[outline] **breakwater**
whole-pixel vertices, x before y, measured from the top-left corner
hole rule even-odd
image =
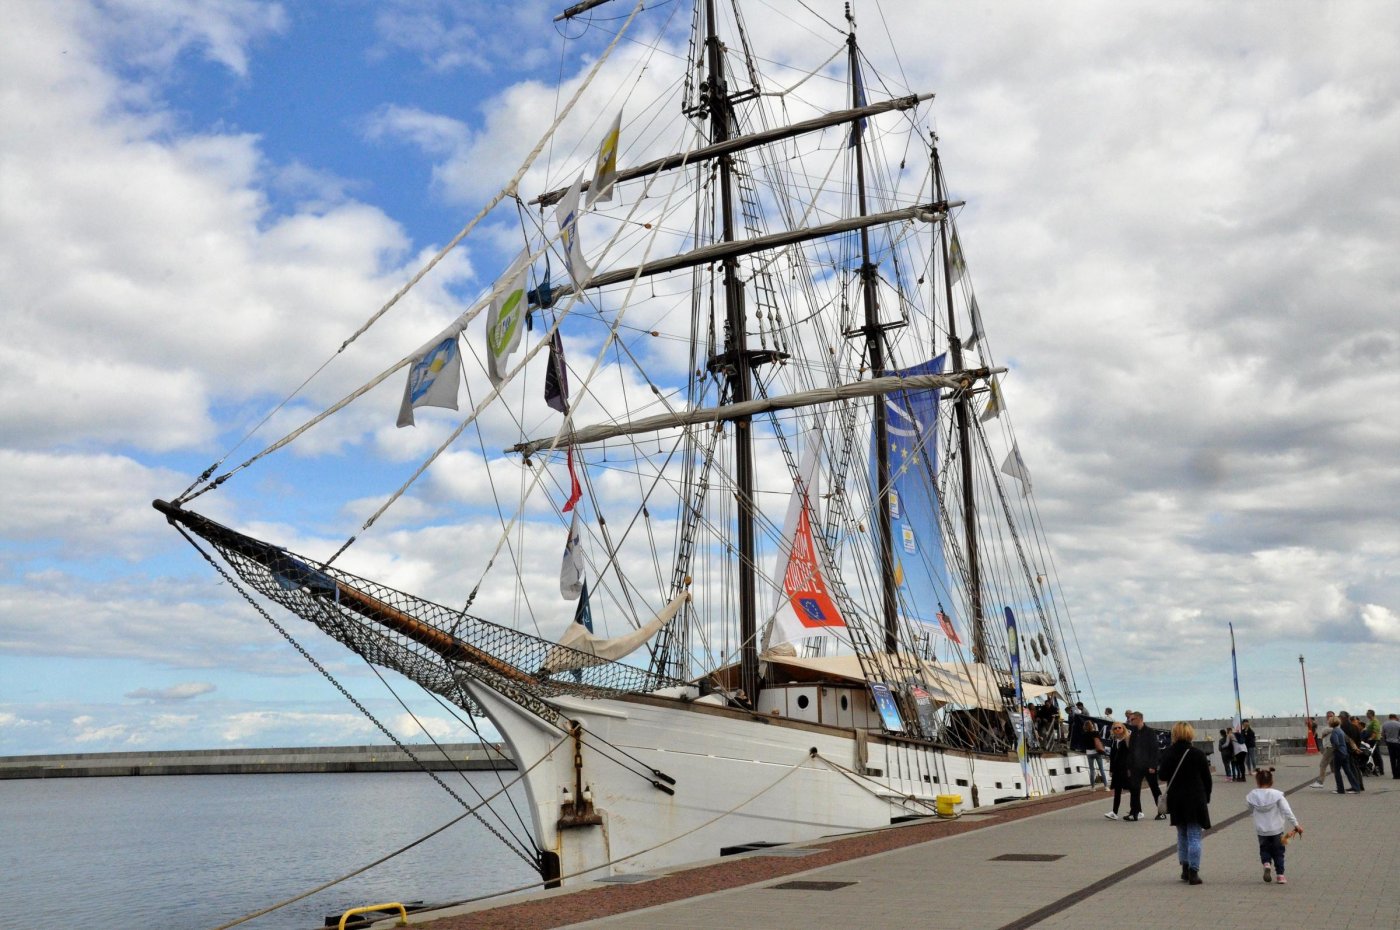
[[[419,771],[421,766],[397,746],[346,746],[338,747],[315,747],[58,754],[0,757],[0,779],[182,775],[389,772]],[[511,769],[516,766],[503,745],[487,743],[454,743],[437,746],[417,745],[409,747],[427,769],[437,771]]]

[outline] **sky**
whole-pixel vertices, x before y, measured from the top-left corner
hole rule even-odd
[[[1301,713],[1303,655],[1311,709],[1400,709],[1400,263],[1400,8],[1389,2],[946,4],[855,3],[867,55],[906,85],[938,93],[932,111],[982,314],[1010,371],[1004,383],[1084,663],[1087,705],[1142,709],[1153,719],[1227,716],[1233,711],[1229,625],[1234,627],[1245,716]],[[381,743],[387,739],[202,562],[149,505],[182,492],[209,463],[256,448],[243,438],[266,416],[287,426],[412,349],[468,305],[510,258],[514,212],[494,214],[380,325],[391,359],[357,342],[287,409],[276,408],[499,189],[556,107],[559,76],[573,83],[600,52],[631,4],[614,0],[592,26],[551,24],[556,6],[530,0],[492,7],[442,0],[279,2],[248,0],[12,0],[0,38],[0,727],[0,754]],[[393,387],[340,433],[318,434],[275,475],[253,477],[244,493],[206,497],[210,514],[294,543],[304,516],[319,543],[346,536],[445,432],[446,418],[399,432]],[[466,738],[461,723],[398,679],[392,692],[341,647],[280,617],[316,659],[404,740]],[[473,529],[418,528],[405,518],[367,542],[356,564],[461,600],[469,574],[458,563]],[[745,3],[757,52],[779,63],[811,62],[812,32],[785,25],[796,3]],[[407,509],[480,493],[497,474],[463,448]],[[690,14],[673,1],[649,9],[617,54],[631,63],[647,41],[671,51]],[[565,185],[578,168],[583,134],[562,138],[521,190]],[[353,473],[316,466],[352,447],[363,465]],[[593,104],[605,122],[620,86]],[[804,4],[837,22],[839,3]]]

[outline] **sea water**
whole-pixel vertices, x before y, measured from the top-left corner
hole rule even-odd
[[[420,773],[324,774],[62,778],[0,781],[0,927],[120,926],[167,930],[208,930],[346,874],[416,840],[462,813],[465,808],[428,776]],[[242,926],[259,930],[308,930],[352,907],[392,901],[440,902],[467,899],[524,885],[537,878],[532,868],[472,817],[368,872]],[[466,802],[494,792],[516,772],[439,773],[439,777]],[[525,836],[528,820],[521,791],[493,803],[506,822],[492,821],[503,835]]]

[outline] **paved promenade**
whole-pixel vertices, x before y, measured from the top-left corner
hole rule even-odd
[[[1367,780],[1364,794],[1340,796],[1312,786],[1317,756],[1285,756],[1278,764],[1276,786],[1286,792],[1307,833],[1288,845],[1287,885],[1264,884],[1253,827],[1242,799],[1252,785],[1216,779],[1211,807],[1215,828],[1206,834],[1201,872],[1205,885],[1191,887],[1179,880],[1174,830],[1162,821],[1112,822],[1102,817],[1112,804],[1101,791],[1086,803],[1053,805],[1015,820],[992,811],[963,818],[964,822],[985,818],[987,826],[779,877],[759,876],[749,884],[577,923],[568,923],[570,897],[590,895],[589,890],[551,894],[554,919],[513,924],[615,930],[716,930],[760,926],[774,930],[810,930],[814,927],[965,928],[1082,928],[1111,923],[1162,928],[1216,930],[1223,926],[1358,928],[1362,930],[1398,926],[1400,847],[1400,782],[1386,776]],[[507,911],[483,909],[438,923],[439,927],[513,926]],[[829,849],[844,841],[802,843],[808,849]],[[746,863],[732,856],[725,867],[742,870]]]

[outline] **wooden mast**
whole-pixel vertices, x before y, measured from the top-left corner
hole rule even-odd
[[[972,654],[974,663],[988,663],[985,621],[982,599],[969,422],[970,412],[970,396],[966,390],[957,393],[955,412],[961,473],[965,544],[968,564],[967,582],[971,612]],[[939,222],[948,324],[948,336],[953,372],[963,370],[962,342],[957,334],[952,289],[949,231],[950,217],[945,212]],[[944,182],[935,136],[932,140],[932,155],[936,199],[945,200]]]
[[[745,416],[734,421],[735,478],[736,482],[741,687],[750,706],[756,706],[759,684],[756,593],[754,483],[751,418]],[[731,255],[722,261],[725,305],[725,350],[711,365],[726,373],[731,403],[744,403],[752,398],[752,361],[746,344],[744,292],[737,257]],[[715,0],[705,0],[707,77],[704,85],[706,111],[710,120],[711,144],[720,145],[729,140],[734,113],[724,74],[723,49],[718,36]],[[722,240],[727,243],[735,241],[733,191],[733,159],[728,152],[718,157]]]
[[[876,473],[873,489],[879,552],[878,574],[881,580],[881,611],[886,653],[898,652],[898,619],[891,517],[887,496],[890,482],[889,447],[885,399],[877,396],[872,406]],[[861,330],[865,337],[871,377],[878,378],[885,374],[883,328],[879,322],[876,267],[871,261],[869,229],[863,226],[860,230],[861,259],[860,274],[864,313],[864,325]],[[851,144],[855,154],[856,188],[859,217],[865,217],[868,213],[865,181],[863,120],[852,123]],[[850,27],[847,40],[848,67],[852,83],[853,107],[863,106],[854,22],[847,4],[846,17]]]

